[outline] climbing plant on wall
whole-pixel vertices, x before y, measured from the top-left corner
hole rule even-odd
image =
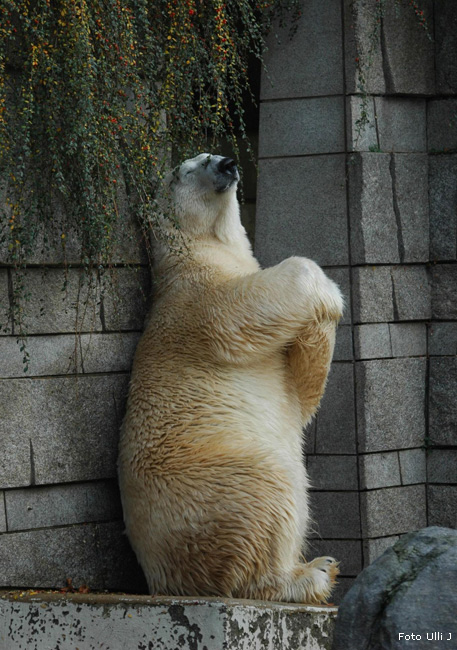
[[[125,215],[118,204],[121,185],[144,232],[155,221],[157,185],[170,163],[170,151],[180,160],[228,137],[236,150],[236,135],[246,138],[243,102],[250,85],[247,71],[249,56],[261,57],[264,36],[275,16],[298,15],[298,0],[240,0],[236,2],[217,0],[0,0],[0,129],[1,219],[0,242],[3,260],[20,272],[40,248],[66,247],[70,237],[79,250],[79,262],[88,269],[108,267],[119,240],[125,238]],[[15,305],[16,332],[22,332],[21,309]]]

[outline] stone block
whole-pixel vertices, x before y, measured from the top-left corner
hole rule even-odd
[[[4,416],[0,422],[0,487],[16,487],[109,478],[116,476],[116,466],[118,431],[124,412],[128,381],[128,374],[103,375],[34,379],[12,379],[0,381]]]
[[[366,564],[370,564],[379,557],[389,548],[401,538],[398,536],[390,536],[374,539],[368,539],[364,541],[364,558]]]
[[[427,329],[425,324],[421,323],[389,323],[389,330],[393,357],[401,357],[424,356],[427,354]]]
[[[266,41],[267,49],[264,56],[266,69],[262,74],[261,99],[270,99],[343,94],[344,90],[341,63],[343,57],[341,3],[337,0],[331,0],[323,6],[320,0],[308,0],[301,5],[301,16],[296,34],[290,39],[290,24],[287,20],[284,28],[273,27],[272,32]]]
[[[425,266],[398,266],[391,268],[391,274],[393,286],[393,298],[394,320],[428,320],[431,316],[431,290],[429,278]]]
[[[113,481],[96,481],[98,482],[61,485],[46,487],[33,487],[9,490],[5,494],[6,510],[8,518],[8,531],[16,531],[80,523],[84,523],[122,518],[122,511],[117,484]]]
[[[352,363],[339,363],[332,364],[328,382],[317,417],[316,428],[316,454],[352,454],[356,452],[355,433],[354,377]]]
[[[10,334],[12,330],[11,327],[11,320],[9,314],[10,303],[8,283],[8,273],[7,269],[0,269],[0,336]]]
[[[420,7],[427,22],[427,31],[423,28],[414,12],[408,4],[396,3],[386,3],[380,33],[384,75],[386,87],[386,94],[419,95],[433,94],[435,90],[434,47],[433,37],[434,32],[433,23],[433,0],[422,0]]]
[[[413,153],[415,154],[392,154],[390,162],[390,173],[392,182],[393,200],[393,208],[396,215],[397,222],[400,262],[425,262],[429,260],[429,209],[428,158],[427,154]]]
[[[457,94],[457,57],[454,55],[457,50],[457,4],[448,0],[434,0],[435,10],[435,35],[436,83],[436,89],[438,94]]]
[[[374,324],[357,325],[354,329],[355,351],[356,359],[365,359],[388,358],[392,356],[391,341],[389,327],[387,323],[379,323]]]
[[[318,490],[358,490],[357,462],[356,456],[328,455],[307,456],[307,468],[311,483],[312,488]]]
[[[457,149],[457,125],[455,117],[457,110],[457,99],[452,98],[450,99],[441,99],[431,100],[428,104],[427,121],[428,151],[441,153]]]
[[[259,158],[298,156],[326,153],[335,153],[344,152],[345,148],[344,119],[344,99],[341,95],[332,97],[315,97],[307,99],[300,99],[263,102],[260,107],[260,127]]]
[[[357,411],[358,418],[359,448],[360,452],[370,452],[412,448],[421,446],[425,438],[425,393],[426,359],[411,359],[397,359],[362,361],[356,363]]]
[[[372,94],[384,94],[386,90],[384,75],[381,42],[381,31],[376,24],[376,13],[373,1],[363,2],[355,2],[351,0],[344,0],[345,48],[346,93],[364,92]]]
[[[2,377],[46,376],[78,373],[101,373],[125,371],[130,371],[135,350],[140,336],[139,332],[127,332],[123,333],[106,333],[30,336],[27,340],[27,351],[29,355],[28,370],[24,373],[23,355],[20,351],[17,339],[12,337],[4,337],[0,339],[0,357],[3,361],[2,370]]]
[[[434,356],[445,355],[457,355],[457,323],[453,322],[436,322],[431,324],[428,331],[429,336],[428,341],[428,346],[429,354]]]
[[[448,261],[457,259],[457,155],[432,155],[429,161],[429,188],[430,210],[430,259],[434,261]]]
[[[396,263],[400,262],[399,241],[399,226],[393,198],[392,158],[390,154],[376,153],[355,153],[348,165],[349,183],[349,209],[351,225],[351,258],[353,264],[374,263]]]
[[[375,110],[374,98],[370,96],[365,97],[357,96],[351,96],[346,99],[346,121],[347,143],[348,151],[361,152],[380,152],[380,147],[377,126],[377,118]]]
[[[0,537],[0,560],[2,585],[9,587],[59,588],[65,586],[67,578],[71,578],[75,587],[86,584],[92,589],[104,589],[103,564],[98,548],[97,532],[95,524],[84,525],[5,534]]]
[[[444,265],[439,264],[432,267],[432,318],[439,320],[457,320],[457,265]]]
[[[306,557],[309,559],[320,556],[328,556],[335,557],[340,563],[340,571],[342,576],[356,576],[362,569],[362,546],[360,540],[336,540],[314,539],[310,541],[309,550]]]
[[[428,485],[428,509],[429,525],[441,526],[455,529],[457,526],[457,485]]]
[[[110,278],[107,290],[103,296],[103,303],[102,318],[104,327],[107,331],[130,330],[143,330],[144,320],[150,304],[151,276],[149,268],[145,267],[115,268]]]
[[[7,531],[6,518],[5,504],[4,497],[4,492],[0,490],[0,533]]]
[[[420,99],[385,97],[375,97],[374,99],[380,150],[399,153],[404,152],[427,152],[427,143],[426,134],[427,130],[426,119],[426,103],[424,99]]]
[[[316,532],[311,533],[311,537],[315,537],[329,539],[360,539],[359,496],[357,492],[313,492],[310,501],[311,512],[313,519],[316,523]]]
[[[359,456],[359,470],[360,474],[361,488],[369,490],[386,487],[397,486],[401,484],[400,469],[397,452],[387,452],[383,453],[367,454]]]
[[[390,267],[384,266],[368,266],[364,267],[357,267],[352,269],[353,301],[353,310],[355,323],[374,323],[379,322],[383,323],[394,320],[393,284],[392,280]]]
[[[147,581],[125,534],[125,526],[122,520],[117,521],[98,523],[96,527],[97,535],[97,544],[101,560],[101,566],[104,588],[113,591],[126,591],[137,594],[143,594],[148,593]]]
[[[333,360],[336,361],[343,361],[352,360],[353,356],[352,327],[345,325],[337,327],[336,339]],[[1,348],[1,340],[0,342],[0,350]]]
[[[335,154],[330,156],[302,157],[262,160],[259,164],[259,177],[256,224],[256,254],[263,266],[271,266],[292,255],[298,255],[308,257],[325,266],[335,266],[348,264],[347,224],[345,190],[345,166],[344,155]]]
[[[457,375],[457,357],[430,357],[429,384],[429,436],[433,445],[457,445],[457,402],[456,397]]]
[[[346,325],[351,324],[352,316],[351,318],[352,310],[351,295],[350,272],[348,267],[345,268],[341,267],[338,268],[334,267],[324,267],[325,272],[339,287],[344,299],[344,308],[343,315],[339,323],[340,327]]]
[[[427,456],[427,465],[428,483],[453,483],[457,484],[457,449],[430,449]]]
[[[52,268],[30,268],[24,273],[12,273],[14,293],[20,296],[24,311],[24,324],[28,334],[33,334],[100,331],[102,327],[100,316],[100,287],[95,275],[85,277],[80,269],[69,269],[66,273],[64,269]]]
[[[403,450],[399,451],[399,456],[402,484],[403,485],[407,485],[421,483],[425,483],[427,479],[426,470],[426,464],[425,449],[422,448],[415,449]]]
[[[309,647],[315,650],[330,650],[333,638],[333,629],[337,613],[337,607],[319,607],[296,604],[211,598],[156,597],[120,594],[57,594],[49,593],[31,594],[6,593],[0,600],[0,636],[6,640],[8,650],[56,649],[69,650],[87,650],[95,648],[117,650],[124,648],[143,650],[220,650],[224,649],[239,650],[289,650]]]
[[[362,530],[363,537],[376,537],[396,535],[420,529],[426,526],[426,508],[425,485],[415,485],[411,486],[386,488],[361,493],[361,508]]]

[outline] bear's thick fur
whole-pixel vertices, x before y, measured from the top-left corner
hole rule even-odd
[[[170,178],[170,186],[187,248],[176,254],[164,244],[158,245],[155,260],[156,292],[153,306],[135,355],[127,407],[120,440],[119,477],[127,533],[153,594],[219,596],[311,603],[321,602],[329,596],[338,569],[334,558],[322,557],[306,563],[301,556],[309,526],[308,481],[302,458],[302,430],[315,413],[323,393],[333,351],[336,324],[342,313],[342,297],[337,287],[312,260],[292,256],[276,266],[260,270],[240,221],[236,190],[239,175],[233,160],[203,153],[183,163]]]

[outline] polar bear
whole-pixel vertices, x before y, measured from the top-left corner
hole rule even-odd
[[[156,296],[134,359],[126,413],[121,432],[118,468],[126,531],[147,579],[151,594],[235,597],[315,604],[327,600],[339,568],[332,557],[320,557],[307,563],[302,555],[309,527],[308,480],[302,457],[302,431],[315,413],[323,393],[333,351],[336,325],[344,307],[339,289],[312,260],[294,256],[273,267],[261,270],[240,221],[236,190],[239,176],[235,161],[218,155],[202,154],[181,164],[168,180],[186,246],[180,253],[163,243],[158,245],[155,255]]]

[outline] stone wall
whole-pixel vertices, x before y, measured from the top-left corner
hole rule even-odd
[[[457,526],[457,401],[457,127],[457,4],[452,0],[424,1],[432,41],[407,2],[385,16],[375,39],[369,25],[376,0],[361,0],[354,16],[350,0],[303,0],[303,15],[294,39],[271,37],[261,92],[256,229],[256,252],[263,265],[272,265],[293,254],[314,258],[341,287],[346,298],[346,310],[338,332],[335,357],[321,410],[307,433],[306,460],[313,484],[312,504],[315,524],[310,554],[332,554],[341,560],[342,574],[336,602],[362,568],[402,534],[428,524]],[[130,265],[117,264],[117,300],[100,292],[95,279],[89,309],[83,314],[76,310],[80,269],[70,268],[65,292],[62,259],[37,257],[27,276],[30,363],[26,375],[11,322],[0,332],[0,579],[6,587],[61,587],[67,577],[96,589],[144,591],[144,581],[124,536],[115,472],[118,429],[122,417],[132,355],[141,330],[149,292],[149,273],[141,246],[133,243],[124,252]],[[0,263],[0,324],[16,290],[13,271]],[[255,176],[248,169],[243,216],[252,237],[254,232]],[[357,62],[373,44],[372,63],[366,74],[366,106],[359,95]],[[371,120],[362,128],[358,121],[364,108]]]
[[[314,487],[312,503],[316,524],[314,552],[330,553],[341,559],[342,573],[340,592],[346,589],[354,576],[402,534],[429,524],[457,526],[457,407],[457,266],[456,262],[457,190],[457,4],[443,0],[418,3],[425,12],[427,31],[420,23],[411,4],[386,2],[386,13],[376,29],[374,1],[306,0],[296,36],[290,41],[286,32],[270,38],[266,69],[262,80],[256,242],[256,254],[266,266],[290,255],[305,255],[319,262],[340,285],[346,297],[346,312],[338,332],[335,356],[323,405],[306,437],[307,464]]]

